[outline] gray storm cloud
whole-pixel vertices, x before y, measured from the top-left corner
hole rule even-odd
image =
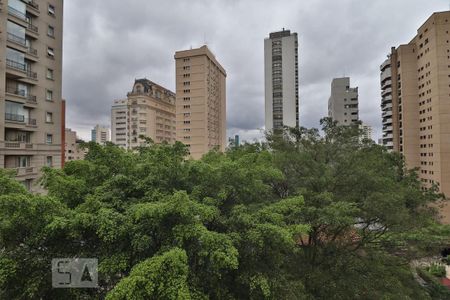
[[[352,86],[360,86],[360,116],[363,121],[373,126],[376,138],[381,135],[379,67],[392,46],[410,42],[418,27],[434,12],[448,9],[446,0],[342,0],[338,1],[320,0],[309,1],[227,0],[93,0],[69,0],[65,3],[64,42],[64,79],[63,94],[67,102],[67,126],[77,130],[80,136],[87,139],[91,128],[97,123],[109,124],[111,103],[115,99],[125,98],[135,78],[146,77],[172,90],[175,86],[175,68],[173,56],[175,51],[199,46],[206,42],[227,71],[227,119],[229,136],[240,134],[242,138],[250,141],[261,136],[259,129],[264,127],[264,78],[263,41],[269,32],[287,28],[299,33],[300,89],[300,110],[301,126],[318,127],[320,118],[327,114],[327,105],[332,77],[351,76]]]

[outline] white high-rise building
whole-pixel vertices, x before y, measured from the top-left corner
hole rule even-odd
[[[358,121],[359,121],[358,94],[358,88],[350,88],[350,77],[344,77],[342,78],[337,78],[333,79],[331,86],[331,95],[329,99],[328,106],[328,116],[334,120],[338,122],[339,125],[349,125]]]
[[[91,141],[104,145],[105,143],[110,141],[110,137],[109,128],[105,126],[96,125],[91,131]]]
[[[264,40],[265,68],[265,128],[268,132],[274,129],[280,129],[284,126],[295,127],[299,127],[299,112],[298,71],[298,42],[297,33],[291,33],[289,29],[284,31],[270,33],[269,37]]]

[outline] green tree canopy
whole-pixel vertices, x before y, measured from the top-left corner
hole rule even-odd
[[[409,264],[414,259],[436,254],[441,248],[449,246],[449,229],[437,222],[436,210],[429,205],[439,202],[441,197],[434,189],[422,190],[416,173],[406,169],[402,157],[362,138],[357,127],[342,127],[324,118],[322,135],[317,129],[289,128],[267,137],[267,143],[254,143],[231,148],[225,154],[213,151],[196,161],[186,159],[187,149],[183,144],[155,144],[151,141],[134,151],[125,151],[111,144],[103,146],[92,143],[87,144],[89,151],[85,160],[68,162],[63,170],[45,168],[42,183],[48,191],[46,196],[31,195],[6,172],[0,170],[0,299],[7,299],[340,299],[433,299],[416,280]],[[99,289],[51,289],[51,259],[63,257],[97,258],[99,262]]]

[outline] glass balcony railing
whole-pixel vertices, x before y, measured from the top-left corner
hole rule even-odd
[[[25,122],[25,116],[23,115],[7,113],[5,113],[5,120],[17,122]]]
[[[8,32],[7,35],[7,40],[14,43],[18,44],[25,47],[26,45],[26,39],[13,34]]]
[[[21,12],[14,8],[10,6],[8,6],[8,14],[16,17],[24,21],[27,21],[27,18],[25,13]]]

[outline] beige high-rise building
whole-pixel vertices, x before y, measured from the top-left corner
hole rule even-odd
[[[75,160],[83,160],[85,156],[86,152],[81,146],[82,141],[77,137],[77,133],[66,127],[65,132],[65,162],[67,162]]]
[[[99,144],[105,145],[106,143],[110,141],[110,131],[108,127],[106,126],[96,125],[91,131],[91,141],[95,142]]]
[[[61,90],[62,84],[62,51],[63,29],[63,0],[1,0],[0,5],[0,37],[1,41],[0,52],[0,168],[15,169],[18,178],[29,190],[36,191],[41,189],[35,184],[40,174],[41,168],[45,166],[60,167],[62,162],[62,131],[61,120],[63,115]]]
[[[392,48],[388,58],[381,66],[382,109],[383,113],[383,144],[393,151],[397,151],[403,154],[408,168],[419,168],[419,175],[424,187],[429,187],[433,184],[438,184],[442,193],[450,198],[450,11],[433,14],[418,30],[417,34],[410,43],[396,48]],[[450,223],[450,205],[442,208],[443,222]]]
[[[177,140],[184,143],[189,147],[191,157],[197,160],[212,149],[217,148],[221,151],[225,151],[226,145],[226,72],[206,45],[200,48],[176,52],[175,56],[176,66],[176,93],[177,97],[176,106],[176,134]]]
[[[111,120],[112,142],[124,148],[131,149],[141,146],[145,142],[140,136],[149,137],[156,143],[166,142],[171,144],[176,141],[176,137],[175,128],[176,124],[175,103],[176,98],[174,93],[167,89],[147,79],[139,79],[135,81],[132,91],[128,93],[128,98],[125,100],[116,100],[111,111]]]

